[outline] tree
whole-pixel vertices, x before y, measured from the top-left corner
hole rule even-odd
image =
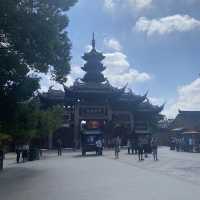
[[[5,132],[9,133],[13,130],[10,129],[13,127],[13,123],[15,123],[16,112],[19,111],[20,105],[19,107],[19,103],[24,101],[28,99],[32,96],[33,96],[34,91],[39,88],[38,78],[30,77],[26,75],[29,71],[29,70],[25,64],[21,63],[14,52],[10,52],[8,49],[4,49],[1,51],[0,58],[0,78],[1,76],[0,83],[0,122],[2,126],[3,132]]]
[[[4,34],[6,40],[9,45],[9,49],[17,54],[19,60],[27,65],[32,69],[42,72],[47,72],[50,66],[53,66],[52,74],[57,82],[62,83],[66,81],[65,75],[69,72],[70,68],[69,64],[70,58],[70,51],[71,45],[67,33],[66,28],[69,22],[66,13],[69,9],[77,0],[7,0],[1,0],[0,5],[1,10],[0,15],[0,26],[1,34]]]
[[[38,132],[38,127],[40,112],[39,105],[33,99],[33,101],[20,104],[17,107],[17,111],[15,115],[14,122],[12,125],[11,129],[12,131],[11,133],[16,142],[17,141],[18,141],[26,143],[26,142],[30,142],[31,139],[37,136]]]
[[[52,140],[53,134],[57,129],[61,127],[62,123],[63,123],[64,109],[62,106],[56,105],[58,106],[53,106],[48,108],[47,110],[41,111],[40,110],[40,115],[38,131],[39,131],[40,135],[47,135],[49,140],[49,145],[48,143],[50,150],[52,147]]]
[[[39,79],[31,75],[32,71],[46,73],[50,68],[52,77],[56,81],[63,84],[66,80],[66,76],[70,70],[70,66],[69,62],[71,58],[70,53],[71,44],[67,35],[66,27],[68,26],[68,18],[66,13],[72,5],[73,6],[76,0],[0,0],[0,6],[1,10],[0,15],[0,91],[0,122],[4,133],[9,133],[13,132],[12,127],[14,127],[16,122],[16,116],[21,107],[18,104],[27,100],[34,96],[34,92],[39,88]]]
[[[23,103],[18,105],[17,110],[17,111],[14,117],[13,124],[11,124],[10,130],[10,134],[16,143],[30,143],[32,140],[48,136],[49,138],[49,146],[51,149],[52,145],[52,136],[54,132],[55,131],[59,128],[60,128],[63,122],[64,110],[63,106],[58,106],[60,105],[49,107],[49,108],[45,110],[41,110],[38,102],[34,100],[31,100],[33,101]],[[4,140],[9,139],[9,135],[4,134],[2,133],[0,128],[0,141]]]

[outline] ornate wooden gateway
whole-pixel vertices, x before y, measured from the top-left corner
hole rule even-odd
[[[106,57],[102,53],[98,52],[95,47],[95,40],[93,35],[92,44],[92,50],[89,52],[84,54],[82,58],[86,61],[82,68],[85,72],[83,79],[77,79],[71,87],[64,87],[64,92],[50,89],[47,93],[43,93],[40,97],[42,104],[48,105],[57,104],[63,104],[65,108],[64,125],[66,132],[62,131],[65,136],[61,137],[69,141],[63,141],[66,146],[78,146],[80,142],[80,132],[82,127],[93,128],[98,128],[102,129],[104,133],[105,145],[110,145],[112,138],[118,135],[122,138],[122,143],[126,143],[127,138],[134,138],[150,136],[154,127],[161,116],[160,113],[164,106],[157,106],[150,104],[146,94],[142,96],[134,94],[131,89],[127,90],[126,86],[120,89],[112,86],[102,73],[107,68],[102,64],[102,60]],[[69,137],[66,136],[68,133]]]

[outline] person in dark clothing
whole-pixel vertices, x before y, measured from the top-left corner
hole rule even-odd
[[[25,151],[23,148],[22,153],[22,159],[24,163],[26,161],[28,156],[27,155],[26,149]]]
[[[132,154],[138,155],[136,154],[138,154],[138,144],[137,139],[133,139],[132,144]]]
[[[158,140],[156,138],[152,138],[151,143],[152,152],[154,160],[155,161],[159,160],[158,159],[157,153],[158,145]]]
[[[147,136],[143,138],[143,142],[144,154],[145,158],[149,157],[148,156],[148,140]]]
[[[57,142],[57,146],[58,156],[61,156],[62,154],[62,143],[61,139],[58,139]]]
[[[132,154],[136,153],[134,152],[135,150],[135,146],[134,139],[131,139],[131,154]]]
[[[22,150],[22,158],[23,162],[27,161],[28,159],[28,157],[29,145],[25,144],[27,145],[23,145]]]
[[[170,150],[175,150],[176,142],[175,143],[175,138],[171,138],[170,143]]]
[[[143,158],[144,147],[143,144],[142,139],[139,139],[138,142],[138,155],[139,161],[145,160]]]
[[[135,130],[133,130],[132,134],[133,136],[131,142],[131,148],[132,154],[137,154],[138,153],[138,149],[137,145],[138,141],[137,142],[138,138],[136,137]]]
[[[130,154],[130,151],[132,148],[131,140],[129,138],[127,141],[128,154]]]
[[[22,149],[20,145],[19,144],[16,148],[16,162],[19,163],[20,161],[20,160]]]
[[[119,158],[120,146],[120,141],[121,143],[120,138],[118,135],[114,141],[114,145],[115,155],[115,159],[118,159]]]
[[[101,139],[98,139],[96,142],[96,155],[100,156],[101,155],[102,155],[103,144]]]

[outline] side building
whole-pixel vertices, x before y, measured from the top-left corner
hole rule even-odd
[[[57,104],[62,104],[65,108],[65,112],[63,130],[66,131],[61,131],[64,136],[60,136],[61,138],[65,138],[64,144],[78,147],[80,144],[80,133],[82,124],[86,124],[92,128],[100,128],[104,133],[104,137],[105,145],[109,146],[111,144],[113,137],[118,136],[122,139],[122,145],[126,144],[128,138],[133,138],[137,139],[142,138],[147,138],[150,142],[151,135],[156,127],[158,121],[163,117],[160,113],[162,110],[164,105],[160,106],[152,105],[147,98],[147,93],[143,95],[136,95],[130,88],[129,91],[126,87],[120,88],[113,87],[104,76],[103,71],[107,68],[101,63],[105,57],[103,53],[96,51],[94,36],[92,42],[92,48],[90,52],[84,54],[82,58],[86,61],[82,69],[85,73],[82,79],[77,79],[71,87],[64,87],[64,91],[59,91],[50,89],[49,91],[40,95],[41,104],[45,107]]]
[[[177,151],[179,151],[200,152],[200,111],[185,111],[179,110],[178,114],[170,126],[170,132],[169,136],[171,143],[171,149],[175,149],[175,147]]]

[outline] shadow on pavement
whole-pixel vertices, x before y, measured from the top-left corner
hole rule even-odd
[[[93,157],[101,157],[96,155],[97,154],[87,154],[84,156],[83,156],[80,154],[76,155],[71,156],[75,158],[80,158]]]

